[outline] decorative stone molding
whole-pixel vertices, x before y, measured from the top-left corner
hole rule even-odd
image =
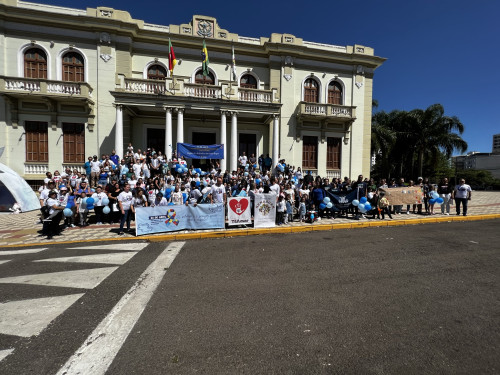
[[[100,42],[106,44],[110,44],[111,42],[111,38],[110,34],[106,32],[102,32],[100,35]]]
[[[356,82],[355,84],[359,90],[363,85],[363,82]]]
[[[289,56],[286,56],[285,59],[285,65],[293,66],[293,57]]]
[[[103,61],[107,63],[112,57],[111,55],[107,54],[100,54],[101,59],[103,59]]]
[[[199,36],[206,37],[213,37],[214,33],[214,25],[213,21],[203,20],[199,20],[197,24],[197,33]]]
[[[289,80],[293,77],[292,76],[291,74],[284,74],[284,78],[288,81],[291,81]]]
[[[101,17],[106,17],[111,18],[113,14],[113,11],[111,10],[107,10],[101,9],[100,12]]]

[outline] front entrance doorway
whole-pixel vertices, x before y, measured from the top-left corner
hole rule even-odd
[[[257,158],[257,138],[256,134],[252,134],[240,133],[239,136],[239,153],[238,157],[242,155],[244,151],[245,152],[248,159],[253,153]]]
[[[165,151],[165,129],[155,128],[147,128],[146,145],[147,148],[155,149],[156,152],[161,151],[163,155]]]
[[[198,132],[192,132],[192,145],[211,145],[216,144],[216,133]],[[207,169],[208,165],[213,161],[210,159],[192,159],[192,165],[196,168]]]

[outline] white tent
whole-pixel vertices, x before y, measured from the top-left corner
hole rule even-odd
[[[0,211],[8,211],[16,202],[20,205],[22,212],[36,210],[40,209],[40,205],[39,200],[35,193],[25,180],[14,171],[0,162]]]

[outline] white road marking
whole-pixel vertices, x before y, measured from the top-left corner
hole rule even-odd
[[[7,349],[5,350],[0,350],[0,361],[1,361],[9,355],[15,350],[13,349]]]
[[[104,268],[87,269],[70,271],[38,274],[9,277],[0,279],[0,283],[17,284],[23,284],[66,287],[91,289],[94,288],[98,285],[113,272],[119,267],[106,267]]]
[[[84,294],[74,294],[63,296],[42,298],[8,302],[4,303],[0,303],[0,333],[5,334],[26,337],[37,335],[54,319],[62,313]]]
[[[170,244],[142,274],[131,289],[127,292],[117,304],[60,370],[56,375],[65,375],[88,374],[99,375],[105,373],[141,315],[150,299],[173,261],[183,246],[185,242],[175,242]]]
[[[73,247],[67,249],[73,249],[96,250],[109,250],[132,251],[139,251],[148,246],[148,243],[140,242],[135,242],[137,243],[132,243],[122,244],[120,243],[103,245],[89,246],[85,246]]]
[[[46,248],[41,248],[37,249],[28,249],[22,250],[4,251],[0,251],[0,256],[3,255],[20,255],[25,254],[36,253],[48,249]]]
[[[66,257],[50,258],[46,259],[36,260],[33,262],[57,262],[80,263],[94,263],[113,264],[117,264],[121,265],[125,263],[138,253],[136,252],[121,252],[117,253],[99,254]]]
[[[3,264],[8,262],[11,260],[0,260],[0,264]]]

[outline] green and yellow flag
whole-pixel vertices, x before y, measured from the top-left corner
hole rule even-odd
[[[208,52],[206,47],[205,40],[203,40],[203,47],[201,55],[202,57],[202,71],[204,76],[208,76],[209,75],[209,71],[208,67],[209,63]]]

